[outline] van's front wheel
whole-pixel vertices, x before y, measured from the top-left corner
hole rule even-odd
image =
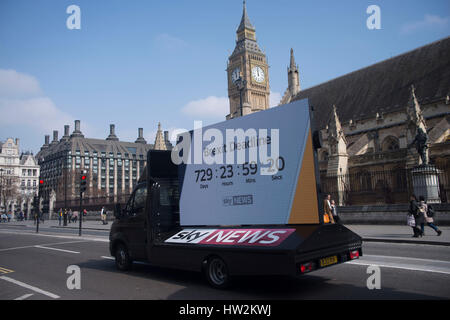
[[[115,260],[116,266],[119,270],[124,271],[131,269],[132,263],[129,253],[126,246],[123,244],[119,244],[116,249],[115,254]]]
[[[204,272],[207,279],[210,284],[211,285],[216,288],[223,289],[229,287],[231,280],[229,273],[228,268],[225,262],[221,258],[217,257],[211,257],[208,261],[205,268]]]

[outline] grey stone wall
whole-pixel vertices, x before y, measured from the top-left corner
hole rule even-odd
[[[398,225],[406,225],[406,217],[409,206],[408,204],[400,204],[396,205],[361,206],[356,206],[338,207],[338,214],[344,224],[375,224]],[[433,204],[433,207],[436,213],[433,218],[436,225],[450,225],[450,204]]]

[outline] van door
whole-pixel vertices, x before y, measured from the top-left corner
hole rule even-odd
[[[129,243],[129,247],[133,259],[139,260],[143,260],[147,259],[146,252],[147,237],[146,230],[147,225],[145,217],[145,210],[147,191],[146,183],[139,185],[130,198],[125,210],[125,218],[123,222],[124,232],[126,233]]]
[[[153,239],[157,242],[161,241],[166,238],[167,234],[173,232],[179,228],[179,199],[178,180],[174,179],[162,179],[152,184],[151,204],[152,203],[151,215]]]

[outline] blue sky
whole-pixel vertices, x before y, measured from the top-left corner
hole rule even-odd
[[[152,144],[159,120],[164,130],[180,128],[192,129],[194,120],[203,120],[205,125],[224,120],[228,110],[226,63],[235,46],[236,32],[242,13],[242,0],[175,0],[162,1],[142,0],[35,0],[0,0],[0,142],[11,136],[21,138],[21,150],[38,151],[46,134],[52,135],[52,130],[58,130],[61,138],[64,124],[70,124],[73,131],[73,121],[79,118],[84,135],[94,138],[106,138],[109,132],[109,124],[114,122],[119,139],[128,141],[136,139],[138,127],[143,127],[146,140]],[[265,50],[270,67],[269,74],[273,105],[278,101],[288,85],[286,69],[289,62],[289,49],[294,48],[296,61],[300,68],[301,88],[307,88],[448,36],[450,32],[450,4],[449,0],[411,1],[351,0],[341,1],[247,0],[248,15],[256,30],[258,44]],[[81,8],[81,30],[70,30],[66,27],[67,7],[74,4]],[[369,30],[366,26],[367,15],[366,10],[369,5],[378,5],[381,10],[381,30]]]

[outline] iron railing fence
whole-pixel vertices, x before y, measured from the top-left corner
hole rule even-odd
[[[322,192],[331,195],[333,199],[337,199],[342,198],[342,205],[367,205],[408,203],[410,195],[414,193],[412,181],[412,169],[394,169],[396,170],[372,171],[365,171],[333,176],[327,176],[325,172],[321,172],[320,180]],[[436,167],[430,170],[433,174],[437,175],[440,192],[439,195],[441,202],[446,203],[450,200],[450,167]],[[427,179],[426,174],[422,178]]]

